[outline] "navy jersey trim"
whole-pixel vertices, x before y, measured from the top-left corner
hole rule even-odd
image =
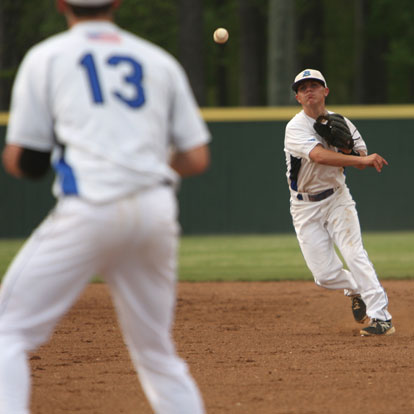
[[[298,191],[298,177],[301,166],[301,162],[302,160],[303,159],[294,157],[291,154],[290,159],[290,170],[289,174],[290,186],[294,191]]]

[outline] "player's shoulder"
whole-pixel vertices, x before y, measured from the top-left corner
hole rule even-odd
[[[145,56],[156,62],[176,67],[180,65],[177,59],[169,52],[160,46],[152,42],[133,33],[119,27],[119,32],[122,36],[124,41],[133,44],[136,49]]]
[[[62,53],[65,49],[62,45],[62,39],[66,38],[68,32],[62,32],[51,36],[41,41],[34,45],[26,52],[22,61],[21,66],[27,70],[31,70],[34,68],[38,69],[42,67],[49,62],[51,57],[58,53]]]
[[[52,55],[56,53],[61,53],[67,50],[65,44],[70,40],[70,34],[68,30],[60,32],[49,37],[32,46],[26,54],[27,59],[28,58],[36,59],[40,57],[43,58],[48,55]]]
[[[288,123],[286,127],[285,134],[285,146],[289,149],[292,145],[296,147],[300,144],[304,149],[315,144],[318,140],[316,132],[313,127],[315,120],[307,115],[306,115],[304,111],[302,110],[293,117]]]
[[[306,125],[306,118],[305,114],[303,110],[301,110],[301,111],[294,115],[289,121],[286,126],[286,129],[298,128],[298,127]]]

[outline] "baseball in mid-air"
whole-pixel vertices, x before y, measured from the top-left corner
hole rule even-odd
[[[213,38],[216,43],[222,44],[226,43],[229,37],[229,35],[228,31],[224,28],[218,28],[214,31]]]

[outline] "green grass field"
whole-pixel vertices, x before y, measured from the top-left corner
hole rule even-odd
[[[305,263],[294,234],[280,235],[224,236],[189,237],[183,237],[181,244],[180,257],[180,279],[188,281],[234,281],[241,280],[245,281],[254,280],[258,281],[279,280],[313,280],[311,275]],[[407,279],[414,278],[414,232],[395,232],[390,233],[363,233],[364,244],[381,280],[388,279]]]
[[[192,236],[185,236],[181,238],[179,276],[181,281],[260,281],[283,280],[314,280],[306,266],[294,234],[279,235]],[[409,279],[414,278],[414,232],[392,232],[388,233],[363,233],[364,244],[381,280],[392,279]],[[22,244],[23,240],[0,240],[0,274],[3,275],[12,258]]]

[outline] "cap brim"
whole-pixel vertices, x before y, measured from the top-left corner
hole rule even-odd
[[[114,2],[114,0],[66,0],[64,1],[69,4],[74,6],[87,7],[99,7],[108,5]]]
[[[320,83],[322,86],[326,87],[326,84],[320,79],[312,77],[305,77],[307,78],[301,79],[298,81],[293,83],[292,86],[292,90],[295,92],[297,92],[298,87],[300,84],[301,83],[308,80],[314,80]]]

